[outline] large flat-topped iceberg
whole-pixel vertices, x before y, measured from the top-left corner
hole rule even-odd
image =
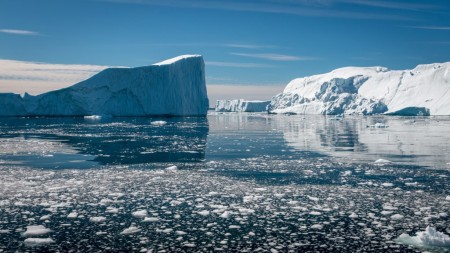
[[[150,116],[154,115],[193,116],[205,116],[208,108],[208,100],[205,79],[205,71],[203,58],[199,55],[184,55],[149,66],[133,68],[109,68],[84,81],[67,88],[34,96],[26,94],[22,97],[16,94],[0,94],[0,116],[75,116],[98,115],[123,116]]]
[[[424,65],[420,65],[411,70],[389,70],[383,67],[351,67],[341,68],[325,74],[295,79],[288,84],[284,91],[273,98],[268,108],[271,113],[322,114],[361,114],[365,115],[376,114],[407,115],[450,115],[450,62]]]
[[[217,100],[216,102],[215,111],[218,112],[265,112],[267,111],[267,107],[270,103],[270,101],[251,101],[240,99],[237,99],[233,100]]]

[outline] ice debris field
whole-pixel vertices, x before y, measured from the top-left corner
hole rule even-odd
[[[433,138],[450,125],[449,119],[393,118],[331,120],[325,117],[310,117],[267,115],[230,115],[214,114],[205,119],[194,118],[140,119],[65,119],[3,120],[0,125],[3,134],[0,140],[0,251],[38,252],[43,251],[75,252],[112,251],[157,252],[382,252],[444,252],[449,250],[450,218],[449,157],[444,154],[431,156],[437,150],[449,150],[447,137]],[[434,145],[414,150],[415,142],[427,137]],[[404,136],[404,127],[417,134],[418,140]],[[383,122],[389,128],[366,128],[377,122]],[[319,139],[304,139],[314,128]],[[438,166],[430,166],[425,157],[434,161],[445,160]]]

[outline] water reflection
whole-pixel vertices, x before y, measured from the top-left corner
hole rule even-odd
[[[378,117],[348,117],[337,119],[333,117],[317,116],[277,116],[278,127],[284,132],[284,137],[288,145],[300,151],[311,150],[322,152],[331,156],[372,162],[377,159],[382,158],[401,163],[436,167],[441,168],[447,168],[450,161],[450,118],[441,117],[427,118]],[[387,124],[388,128],[376,128],[370,127],[377,123]]]
[[[97,165],[116,164],[128,164],[176,162],[198,162],[204,160],[206,141],[209,129],[206,118],[191,117],[193,118],[167,118],[163,119],[151,118],[117,118],[93,121],[80,118],[25,118],[21,119],[13,118],[8,119],[4,118],[0,120],[0,129],[2,133],[0,137],[0,160],[7,164],[14,164],[18,163],[43,168],[77,168],[92,167]],[[152,125],[151,121],[162,120],[168,122],[163,125]]]

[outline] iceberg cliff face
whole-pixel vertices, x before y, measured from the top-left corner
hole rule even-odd
[[[0,116],[76,116],[95,115],[130,116],[172,115],[176,116],[197,115],[206,115],[208,107],[208,101],[206,88],[204,63],[201,55],[184,55],[159,63],[150,66],[134,68],[113,68],[107,69],[86,80],[67,88],[42,94],[37,96],[31,96],[26,93],[23,98],[15,94],[0,94],[1,105]]]
[[[270,103],[270,101],[249,101],[241,99],[238,99],[234,100],[217,100],[216,102],[215,111],[218,112],[263,112],[267,111],[267,107]]]
[[[420,65],[411,70],[397,71],[392,71],[382,67],[351,67],[343,68],[324,74],[295,79],[290,82],[282,93],[273,98],[268,108],[271,113],[324,114],[361,114],[366,115],[387,113],[385,114],[400,115],[404,114],[413,115],[450,115],[450,62],[446,63],[436,64]]]

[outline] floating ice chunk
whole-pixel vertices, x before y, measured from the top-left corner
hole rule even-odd
[[[239,208],[239,212],[243,215],[246,215],[255,213],[255,210],[247,208]]]
[[[401,220],[405,217],[403,215],[399,214],[395,214],[390,217],[392,221],[393,220]]]
[[[322,215],[322,213],[317,211],[311,211],[309,214],[311,215],[318,216]]]
[[[146,218],[142,221],[145,222],[158,222],[160,219],[157,217],[144,217]]]
[[[208,216],[210,213],[210,211],[204,210],[200,211],[199,210],[198,214],[204,216]]]
[[[410,236],[407,234],[402,234],[395,240],[399,243],[419,247],[450,247],[450,237],[442,232],[436,231],[436,229],[432,227],[428,226],[424,231],[417,232],[415,236]]]
[[[344,171],[342,174],[343,177],[350,176],[352,175],[352,171]]]
[[[72,212],[66,217],[69,218],[77,218],[78,217],[78,213],[76,212]]]
[[[91,217],[90,220],[92,222],[98,223],[106,221],[106,217],[100,216],[96,216],[98,217]]]
[[[151,122],[151,125],[158,126],[162,126],[167,124],[167,122],[165,121],[155,121]]]
[[[26,238],[24,242],[26,246],[30,247],[34,247],[43,245],[50,244],[56,242],[53,239],[49,238]]]
[[[139,210],[132,213],[132,215],[133,217],[138,218],[143,218],[147,216],[148,214],[146,210]]]
[[[319,224],[314,224],[316,225],[313,225],[312,224],[311,229],[315,229],[319,230],[323,228],[323,226]]]
[[[352,213],[349,215],[349,219],[350,218],[354,219],[359,217],[356,213]]]
[[[27,231],[23,233],[23,236],[28,237],[32,236],[36,236],[45,235],[51,232],[51,230],[46,228],[42,225],[34,225],[30,226],[27,226],[26,230]]]
[[[104,212],[108,213],[115,214],[119,213],[119,209],[117,208],[111,207],[107,207],[106,211]]]
[[[170,172],[176,172],[178,170],[177,166],[171,166],[166,168],[165,167],[165,171]]]
[[[51,215],[45,215],[41,217],[40,220],[42,221],[49,220],[51,217]]]
[[[377,123],[373,125],[368,125],[365,127],[370,128],[388,128],[389,126],[383,123]]]
[[[449,201],[450,201],[450,195],[445,197],[447,198],[444,200]]]
[[[383,183],[382,186],[387,187],[393,187],[393,184],[391,183]]]
[[[388,164],[393,163],[391,161],[384,159],[379,159],[374,162],[376,164]]]
[[[111,118],[111,116],[109,115],[91,115],[89,116],[84,116],[84,119],[89,120],[99,120],[103,118]]]
[[[187,233],[183,231],[176,231],[175,234],[180,235],[186,235]]]
[[[130,227],[123,230],[120,234],[124,235],[133,234],[141,231],[141,229],[138,229],[140,228],[134,226],[130,226]]]
[[[307,198],[313,201],[317,201],[315,202],[319,201],[319,198],[315,197],[314,197],[307,195]]]
[[[220,216],[221,218],[225,218],[226,219],[230,217],[230,212],[228,211],[224,211]]]

